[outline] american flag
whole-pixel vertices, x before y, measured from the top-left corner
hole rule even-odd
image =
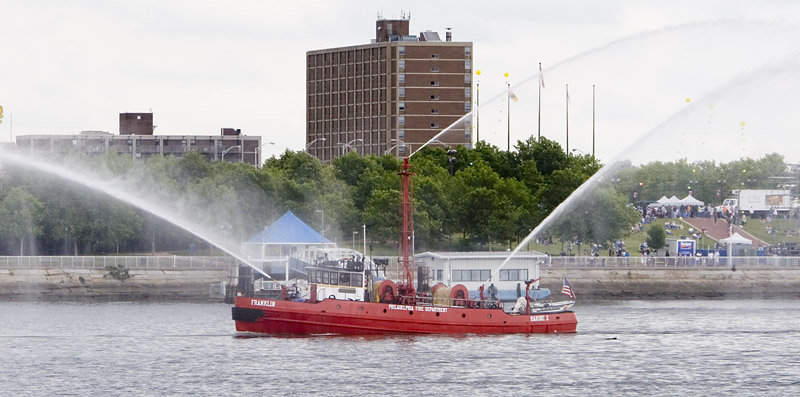
[[[564,281],[562,291],[561,293],[568,296],[572,299],[575,299],[575,296],[570,286],[566,277],[564,277]]]

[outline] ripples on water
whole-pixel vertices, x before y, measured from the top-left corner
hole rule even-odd
[[[535,395],[800,395],[800,307],[791,300],[745,301],[639,301],[578,305],[579,333],[570,335],[434,336],[347,337],[236,337],[228,304],[48,304],[0,303],[0,395],[214,395],[281,394],[370,395],[485,395],[491,394]]]

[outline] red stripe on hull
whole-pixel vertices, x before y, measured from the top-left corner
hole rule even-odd
[[[238,297],[236,301],[236,308],[258,309],[264,312],[263,316],[253,321],[236,320],[236,331],[272,334],[385,334],[397,333],[452,334],[563,333],[576,333],[577,319],[573,312],[524,315],[510,315],[499,309],[476,309],[449,307],[392,305],[380,303],[334,300],[325,300],[315,303],[283,301]]]

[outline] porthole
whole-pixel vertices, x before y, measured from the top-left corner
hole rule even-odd
[[[415,313],[413,311],[409,311],[409,315],[413,315]]]
[[[383,313],[386,313],[387,311],[387,309],[383,309]]]
[[[436,315],[437,317],[440,316],[440,313],[437,312]]]
[[[359,311],[363,312],[365,310],[363,309],[365,308],[361,307],[360,306]]]
[[[491,319],[493,317],[491,316],[493,315],[489,314],[488,313],[487,318]]]
[[[462,318],[466,318],[466,314],[463,314],[462,312]]]
[[[336,308],[339,309],[341,308],[341,306],[337,304]]]

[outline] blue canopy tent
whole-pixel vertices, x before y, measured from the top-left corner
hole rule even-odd
[[[335,243],[324,237],[296,216],[289,210],[284,215],[260,232],[242,244],[242,252],[251,262],[261,264],[263,270],[273,274],[285,273],[286,263],[293,270],[303,272],[306,267],[317,259],[317,253],[326,248],[335,247]]]
[[[247,241],[247,244],[289,245],[296,244],[312,244],[321,245],[334,243],[324,237],[301,220],[290,211],[287,211],[284,215],[262,231]]]

